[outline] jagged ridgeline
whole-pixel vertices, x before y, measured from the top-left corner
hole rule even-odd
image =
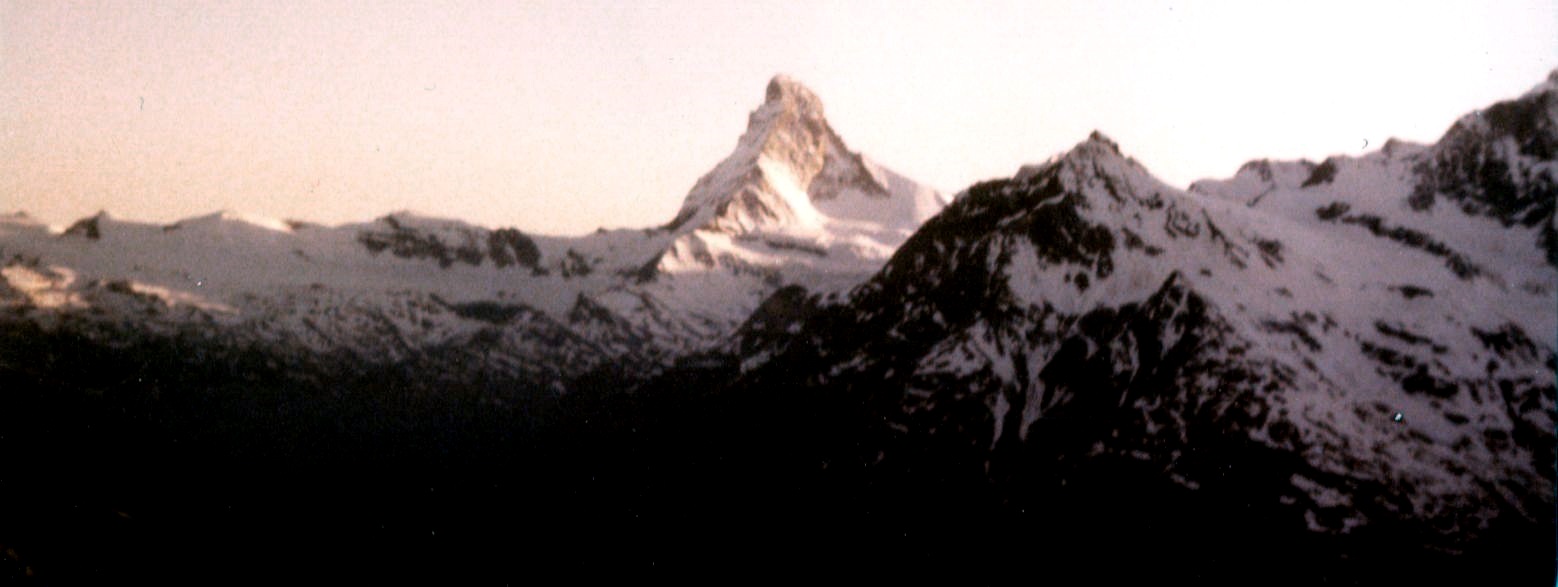
[[[696,183],[673,220],[654,228],[555,238],[401,213],[342,227],[270,222],[225,212],[161,227],[96,216],[58,233],[20,215],[0,221],[0,447],[19,458],[1,482],[0,539],[11,565],[67,582],[163,574],[170,565],[210,566],[219,577],[250,566],[267,543],[358,570],[412,567],[479,578],[526,578],[537,568],[851,567],[895,574],[938,568],[976,577],[1109,582],[1174,579],[1223,584],[1551,583],[1554,575],[1555,229],[1558,75],[1520,97],[1462,117],[1432,146],[1393,141],[1362,157],[1248,162],[1231,178],[1170,187],[1098,132],[1069,151],[946,199],[846,148],[811,91],[784,76],[772,80],[732,154]]]
[[[170,339],[195,339],[225,352],[254,351],[304,366],[320,356],[345,365],[303,377],[329,377],[338,369],[366,371],[417,368],[439,373],[440,384],[449,380],[547,387],[563,393],[575,379],[605,370],[642,378],[686,356],[720,345],[769,293],[791,284],[818,293],[846,290],[868,277],[916,227],[946,204],[942,196],[851,151],[827,123],[818,97],[793,79],[773,78],[732,154],[695,184],[675,218],[660,227],[601,231],[580,237],[543,236],[398,211],[368,223],[328,227],[293,221],[280,222],[225,211],[164,226],[118,220],[105,212],[80,221],[58,234],[22,214],[5,217],[0,242],[6,260],[3,303],[17,319],[52,330],[75,329],[112,344]]]

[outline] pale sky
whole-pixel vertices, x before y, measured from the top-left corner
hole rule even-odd
[[[118,217],[161,222],[222,210],[331,223],[363,221],[400,209],[547,234],[578,234],[600,227],[646,227],[670,220],[693,182],[730,152],[772,74],[784,72],[809,85],[824,100],[830,121],[851,147],[896,170],[949,193],[1068,148],[1099,128],[1170,184],[1230,175],[1249,158],[1320,158],[1375,149],[1389,136],[1432,142],[1461,114],[1532,88],[1558,65],[1558,2],[1175,1],[1106,2],[715,1],[707,2],[84,2],[0,0],[0,211],[24,210],[48,222],[65,223],[105,208]]]

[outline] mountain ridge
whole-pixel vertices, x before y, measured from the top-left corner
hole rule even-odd
[[[1221,584],[1472,580],[1496,572],[1550,582],[1555,450],[1558,264],[1551,259],[1555,75],[1531,92],[1462,118],[1434,145],[1393,142],[1361,157],[1246,162],[1233,177],[1177,188],[1159,179],[1100,131],[1056,155],[942,199],[846,149],[805,87],[775,77],[733,152],[690,190],[678,223],[563,239],[396,213],[353,226],[267,230],[221,214],[161,227],[95,216],[58,235],[22,217],[0,217],[0,322],[0,379],[19,389],[80,391],[82,405],[175,414],[211,446],[330,463],[381,455],[398,472],[400,450],[433,464],[405,485],[427,496],[440,475],[468,464],[513,529],[629,535],[620,552],[706,564],[712,552],[751,548],[774,528],[793,528],[852,556],[877,547],[908,563],[975,572],[997,568],[1065,576],[1180,577]],[[677,525],[720,546],[686,549],[642,521]],[[860,204],[883,203],[876,226],[861,226]],[[468,513],[470,528],[489,523],[480,511]]]
[[[1089,468],[1088,475],[1149,474],[1195,492],[1230,486],[1220,469],[1197,469],[1198,442],[1233,442],[1245,456],[1221,463],[1276,476],[1266,487],[1241,489],[1237,499],[1282,504],[1265,511],[1274,527],[1298,527],[1319,536],[1365,536],[1386,527],[1408,534],[1421,559],[1483,548],[1485,531],[1516,522],[1539,536],[1552,517],[1555,348],[1541,336],[1558,328],[1551,300],[1558,273],[1542,253],[1541,227],[1503,222],[1477,206],[1417,207],[1413,198],[1440,180],[1418,158],[1463,148],[1455,134],[1420,151],[1401,144],[1359,159],[1336,157],[1319,164],[1246,164],[1238,181],[1199,183],[1188,192],[1166,186],[1097,132],[1076,147],[1004,179],[975,184],[904,244],[881,271],[843,298],[776,296],[742,332],[742,377],[733,388],[805,389],[867,404],[860,460],[886,478],[913,478],[924,469],[991,486],[1025,509],[1057,508],[1012,488],[1017,478],[1088,482],[1062,462],[1120,460],[1114,473]],[[1527,151],[1502,151],[1509,162],[1492,168],[1533,170],[1526,201],[1551,202],[1552,160]],[[1497,174],[1485,183],[1453,184],[1471,190],[1505,185]],[[1239,515],[1213,506],[1207,516]]]
[[[148,319],[147,332],[170,333],[215,325],[229,332],[233,344],[344,350],[369,362],[401,361],[451,345],[486,347],[492,337],[512,343],[497,354],[509,354],[526,332],[602,356],[557,367],[557,383],[614,361],[637,366],[664,364],[711,344],[733,330],[767,293],[786,284],[828,290],[850,287],[942,204],[939,195],[848,150],[824,118],[821,100],[798,81],[779,75],[771,81],[734,151],[690,190],[678,220],[656,228],[604,230],[578,237],[550,237],[399,210],[365,222],[330,227],[257,218],[227,210],[162,225],[119,220],[106,211],[75,222],[54,238],[38,238],[49,229],[17,215],[0,226],[0,248],[38,262],[10,269],[7,306],[41,315],[45,324],[56,324],[56,314],[82,312],[133,331],[135,322]],[[151,308],[182,308],[148,317],[119,315],[117,298],[133,294],[158,301]],[[538,312],[496,310],[508,320],[484,320],[461,308],[518,308],[521,304]],[[528,362],[523,352],[495,361],[494,369]],[[572,335],[537,334],[568,329]],[[829,204],[814,207],[811,194]],[[150,312],[135,302],[132,312]]]

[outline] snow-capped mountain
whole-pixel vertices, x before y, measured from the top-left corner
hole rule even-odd
[[[102,331],[104,338],[188,335],[237,347],[263,346],[283,355],[345,356],[380,365],[455,353],[461,365],[517,377],[557,382],[608,365],[649,369],[722,340],[767,294],[787,284],[828,292],[851,287],[874,270],[918,225],[944,205],[939,194],[851,152],[825,121],[820,100],[801,84],[782,76],[774,78],[733,154],[696,184],[674,221],[655,229],[602,231],[581,237],[548,237],[401,212],[366,223],[333,227],[258,219],[227,211],[163,226],[117,220],[105,213],[79,221],[58,234],[20,214],[0,222],[0,252],[6,258],[0,300],[13,316],[46,325]]]
[[[1413,554],[1487,552],[1511,523],[1550,537],[1554,492],[1555,262],[1552,253],[1557,91],[1552,78],[1528,94],[1463,118],[1434,146],[1393,143],[1363,157],[1332,157],[1323,163],[1254,161],[1229,180],[1200,182],[1185,191],[1163,184],[1101,133],[1047,161],[969,188],[915,234],[874,277],[841,299],[781,290],[741,330],[741,389],[816,389],[869,405],[858,425],[875,430],[860,455],[866,465],[940,484],[950,477],[983,480],[1022,511],[1081,506],[1044,502],[1053,487],[1090,484],[1110,475],[1161,481],[1188,495],[1222,495],[1210,511],[1223,518],[1263,515],[1261,540],[1280,534],[1400,542]]]
[[[0,478],[0,518],[28,520],[36,500],[76,516],[77,499],[49,484],[97,465],[111,472],[81,485],[114,489],[105,500],[223,522],[234,535],[268,527],[284,541],[323,518],[382,558],[375,536],[411,551],[489,552],[512,575],[514,557],[578,569],[613,555],[645,563],[773,562],[774,551],[804,567],[825,556],[879,572],[885,559],[912,572],[934,565],[965,573],[1135,583],[1175,576],[1197,584],[1441,583],[1552,578],[1557,332],[1558,73],[1525,95],[1461,118],[1432,146],[1393,141],[1362,157],[1249,162],[1227,179],[1170,187],[1099,132],[1064,153],[960,192],[950,201],[848,150],[808,89],[775,77],[732,154],[696,183],[676,217],[662,226],[560,239],[398,212],[363,224],[328,227],[220,213],[160,227],[97,215],[58,231],[19,214],[0,219],[0,445],[37,474]],[[331,468],[341,500],[272,489],[318,484],[295,460]],[[188,489],[223,462],[247,476],[208,495]],[[126,486],[142,459],[166,455],[164,485]],[[554,546],[546,555],[492,541],[482,530]],[[182,546],[201,525],[161,518]],[[469,532],[459,547],[444,546],[447,525]],[[357,481],[359,460],[390,472]],[[58,499],[10,499],[18,485]],[[37,515],[35,535],[47,536],[57,519]],[[95,530],[133,519],[114,511]],[[231,505],[279,504],[232,515]],[[693,539],[664,540],[671,527]]]
[[[945,205],[939,195],[851,151],[825,120],[822,102],[807,88],[786,76],[776,76],[768,85],[765,103],[750,115],[749,125],[733,154],[697,182],[670,227],[692,227],[706,233],[733,234],[778,234],[814,240],[817,248],[861,248],[871,257],[884,246],[892,248]]]
[[[750,115],[747,128],[733,153],[695,184],[675,218],[655,232],[669,244],[655,246],[656,254],[632,273],[638,279],[581,297],[588,331],[603,339],[656,341],[655,345],[685,351],[701,349],[728,336],[764,297],[783,285],[800,285],[816,292],[837,292],[853,287],[875,270],[924,221],[946,205],[941,195],[849,150],[824,119],[822,103],[809,89],[782,74],[769,81],[764,104]]]

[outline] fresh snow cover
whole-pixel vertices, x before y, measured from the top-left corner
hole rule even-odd
[[[207,324],[226,326],[235,337],[398,361],[496,329],[512,342],[507,361],[535,364],[524,357],[527,337],[564,337],[557,345],[592,358],[568,365],[579,370],[628,355],[659,364],[719,342],[778,287],[793,284],[822,292],[846,291],[874,271],[917,227],[945,204],[940,194],[848,150],[823,117],[821,101],[798,81],[776,76],[732,154],[696,183],[677,217],[664,227],[602,231],[579,237],[528,235],[404,210],[373,221],[329,227],[222,211],[165,225],[123,221],[101,212],[60,232],[18,213],[0,216],[0,259],[5,265],[0,305],[28,309],[39,323],[54,324],[62,313],[137,326],[147,332],[171,332]],[[167,311],[147,310],[153,300]]]
[[[850,151],[823,118],[822,103],[808,89],[783,75],[770,81],[765,104],[753,113],[734,153],[696,183],[671,226],[678,237],[661,269],[676,271],[698,266],[754,264],[773,267],[777,257],[821,273],[872,271],[925,220],[946,205],[940,194]],[[792,251],[810,252],[797,256]]]
[[[1065,267],[1037,268],[1032,256],[1018,246],[1009,269],[1014,294],[1030,303],[1055,302],[1061,311],[1073,313],[1134,301],[1175,270],[1257,345],[1250,353],[1290,367],[1299,379],[1293,390],[1312,389],[1316,392],[1272,395],[1309,442],[1335,447],[1356,441],[1385,452],[1389,461],[1373,461],[1374,473],[1418,480],[1420,490],[1411,497],[1418,508],[1434,507],[1436,494],[1466,490],[1472,478],[1440,467],[1460,439],[1485,427],[1508,428],[1510,416],[1497,406],[1477,401],[1473,392],[1446,398],[1402,393],[1399,374],[1390,375],[1360,349],[1364,343],[1418,357],[1434,378],[1474,386],[1487,379],[1488,354],[1473,329],[1490,332],[1512,323],[1535,338],[1543,357],[1554,351],[1544,334],[1558,331],[1551,293],[1558,284],[1558,270],[1544,261],[1532,230],[1506,230],[1495,222],[1442,205],[1429,212],[1414,212],[1404,203],[1411,192],[1410,166],[1380,151],[1360,159],[1332,158],[1338,170],[1334,182],[1308,187],[1275,185],[1273,190],[1228,189],[1248,199],[1200,198],[1160,183],[1135,164],[1091,142],[1056,164],[1072,168],[1087,166],[1097,176],[1077,172],[1078,191],[1088,195],[1090,220],[1129,229],[1162,252],[1156,255],[1114,255],[1114,272],[1075,296],[1057,296],[1050,285],[1064,280]],[[1335,201],[1349,202],[1353,213],[1377,214],[1391,224],[1423,232],[1471,258],[1486,271],[1473,279],[1458,279],[1437,255],[1395,245],[1357,226],[1321,221],[1315,210]],[[1502,367],[1527,372],[1538,381],[1552,380],[1552,371],[1537,360]],[[1270,325],[1298,323],[1314,341],[1312,345]],[[1404,300],[1401,285],[1431,288],[1432,295]],[[1280,260],[1262,258],[1261,242],[1280,243]],[[1109,190],[1127,194],[1123,203],[1089,179],[1113,178]],[[1200,236],[1189,242],[1166,234],[1168,226]],[[1337,460],[1327,468],[1338,474],[1363,473]],[[1167,204],[1155,210],[1134,205],[1147,198],[1161,198]],[[1404,344],[1384,331],[1398,331],[1425,342]],[[1382,427],[1388,414],[1403,412],[1402,423]],[[1424,434],[1430,443],[1399,442],[1410,434]],[[1337,450],[1310,455],[1322,461],[1347,452]],[[1470,459],[1496,463],[1497,455],[1481,454]],[[1209,237],[1219,230],[1227,240]],[[1469,418],[1460,425],[1450,417]]]
[[[1371,154],[1315,162],[1254,161],[1228,179],[1201,181],[1183,191],[1160,181],[1102,134],[1003,180],[973,186],[950,201],[850,150],[828,125],[817,96],[790,78],[775,77],[732,153],[693,185],[676,217],[659,227],[550,238],[403,211],[358,224],[326,227],[221,212],[164,226],[118,220],[104,212],[59,231],[18,214],[0,216],[0,310],[50,328],[78,327],[106,338],[197,333],[239,347],[266,345],[381,364],[433,357],[450,378],[465,372],[509,374],[562,389],[571,378],[614,365],[646,375],[694,352],[719,349],[771,294],[797,284],[817,303],[849,317],[865,337],[835,350],[829,334],[791,323],[778,342],[739,356],[743,376],[785,366],[785,345],[828,350],[815,381],[865,379],[901,385],[903,410],[884,423],[896,432],[917,432],[963,401],[990,416],[977,447],[1027,440],[1030,427],[1086,392],[1041,376],[1055,361],[1102,357],[1119,378],[1136,377],[1159,351],[1193,340],[1197,368],[1176,372],[1161,394],[1108,398],[1139,418],[1141,431],[1168,446],[1187,441],[1194,417],[1247,417],[1233,432],[1272,449],[1298,453],[1310,470],[1290,481],[1307,499],[1304,520],[1318,532],[1345,532],[1368,520],[1344,482],[1400,488],[1412,514],[1477,527],[1488,523],[1496,502],[1524,508],[1523,495],[1551,495],[1553,480],[1533,468],[1542,447],[1506,441],[1530,430],[1551,432],[1558,280],[1552,198],[1558,170],[1549,150],[1558,122],[1557,75],[1521,98],[1463,117],[1433,146],[1390,141]],[[1116,320],[1129,312],[1153,331],[1088,334],[1087,316]],[[1094,447],[1140,460],[1175,456],[1112,443],[1112,437]],[[1167,458],[1164,472],[1193,489],[1199,482]]]
[[[860,332],[831,348],[790,350],[823,363],[821,379],[849,388],[900,371],[901,413],[885,415],[892,434],[975,434],[965,441],[996,448],[1009,435],[1025,441],[1027,431],[1049,411],[1076,401],[1078,389],[1050,384],[1039,374],[1059,362],[1102,356],[1121,382],[1143,376],[1140,353],[1171,348],[1186,334],[1180,319],[1193,297],[1206,308],[1194,357],[1206,364],[1179,374],[1170,396],[1120,396],[1119,403],[1140,413],[1141,432],[1172,445],[1185,441],[1191,418],[1238,413],[1236,433],[1278,451],[1299,451],[1314,476],[1294,478],[1293,488],[1309,497],[1305,518],[1315,531],[1346,532],[1367,521],[1363,505],[1343,503],[1355,490],[1328,482],[1395,488],[1410,508],[1396,513],[1448,523],[1464,532],[1486,526],[1505,504],[1530,518],[1527,496],[1550,496],[1553,481],[1533,463],[1550,462],[1558,271],[1550,246],[1558,171],[1550,146],[1558,143],[1557,74],[1530,94],[1460,119],[1438,144],[1426,146],[1393,141],[1362,157],[1332,157],[1321,163],[1256,160],[1227,180],[1197,182],[1184,191],[1162,183],[1101,134],[1005,180],[980,184],[960,193],[870,280],[834,302],[824,327]],[[1159,328],[1149,346],[1137,347],[1139,332],[1127,331],[1103,345],[1084,331],[1083,316],[1147,316]],[[1176,459],[1129,446],[1109,449],[1107,439],[1097,448],[1143,459],[1161,458],[1169,476],[1194,489],[1198,482],[1174,470]],[[749,357],[742,370],[761,378],[763,360],[785,369],[782,340]],[[972,402],[988,411],[988,418],[973,421],[959,405]],[[804,331],[801,337],[826,340],[826,331]],[[952,310],[967,316],[955,324],[942,316]],[[1534,432],[1547,440],[1508,441]],[[1082,343],[1062,359],[1063,343]]]

